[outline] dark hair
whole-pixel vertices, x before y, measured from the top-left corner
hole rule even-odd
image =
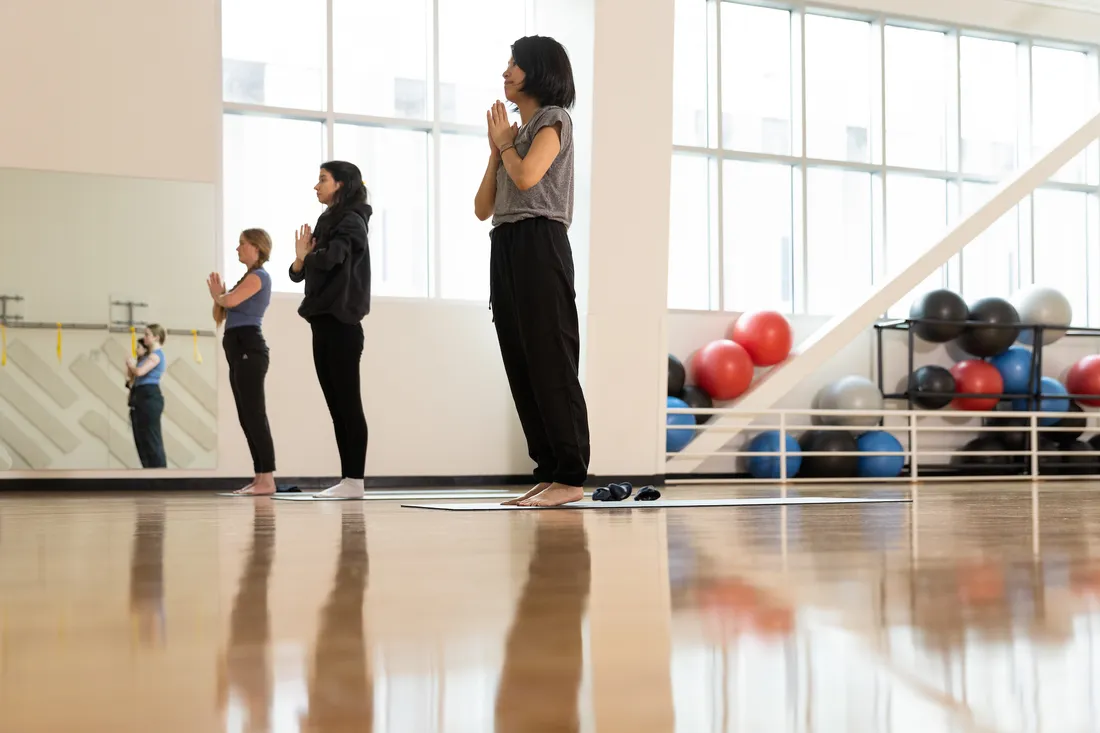
[[[336,182],[340,184],[325,214],[331,213],[334,217],[352,209],[358,208],[367,203],[368,193],[359,168],[350,162],[342,161],[329,161],[322,164],[320,168],[328,172]],[[339,217],[331,220],[338,221]]]
[[[537,101],[540,106],[557,106],[569,109],[575,104],[576,94],[571,63],[565,49],[559,42],[548,36],[533,35],[518,39],[512,46],[512,58],[525,75],[522,92]]]

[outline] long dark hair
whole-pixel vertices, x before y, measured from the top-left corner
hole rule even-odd
[[[362,173],[357,166],[349,162],[336,160],[323,163],[320,167],[331,175],[334,181],[340,184],[333,196],[333,200],[318,220],[318,228],[322,228],[322,221],[327,226],[341,220],[345,213],[362,209],[368,203],[368,191],[362,179]]]

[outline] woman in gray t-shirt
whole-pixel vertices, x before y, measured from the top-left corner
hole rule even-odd
[[[516,41],[504,76],[504,96],[520,114],[522,125],[509,123],[506,107],[498,100],[487,113],[490,160],[475,199],[475,212],[480,221],[492,217],[490,276],[490,303],[506,373],[535,468],[536,485],[522,498],[506,502],[528,506],[556,506],[582,499],[590,455],[587,411],[578,373],[580,342],[572,254],[567,232],[573,213],[574,179],[573,125],[567,109],[573,106],[576,94],[570,61],[564,48],[551,37],[529,36]]]

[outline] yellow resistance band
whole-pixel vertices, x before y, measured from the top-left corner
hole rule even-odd
[[[136,343],[136,328],[133,326],[130,327],[131,343],[131,357],[135,359],[137,358]]]
[[[192,329],[193,340],[194,358],[197,364],[203,364],[202,356],[199,349],[198,344],[198,340],[197,329]]]
[[[7,358],[6,353],[6,327],[2,324],[0,324],[0,366],[6,366],[6,362]]]
[[[59,321],[57,324],[57,356],[59,364],[62,360],[62,326]]]

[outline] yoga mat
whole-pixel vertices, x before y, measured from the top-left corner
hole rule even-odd
[[[167,369],[170,376],[188,392],[192,395],[199,404],[212,416],[216,417],[217,409],[217,395],[215,386],[208,383],[202,374],[190,363],[177,357]]]
[[[75,404],[78,398],[77,394],[63,379],[53,365],[49,364],[21,341],[16,340],[8,346],[8,354],[14,363],[18,367],[62,408],[68,408]]]
[[[846,498],[806,497],[782,499],[778,498],[670,500],[661,499],[649,502],[641,502],[630,499],[618,502],[603,502],[583,501],[550,508],[557,509],[605,509],[686,508],[765,506],[829,504],[877,503],[909,503],[910,499],[878,498]],[[546,507],[528,507],[482,503],[457,503],[453,504],[404,504],[403,507],[410,508],[455,511],[478,511],[542,509]]]
[[[32,425],[64,453],[69,454],[79,446],[80,440],[75,433],[66,426],[58,415],[38,398],[26,389],[11,376],[12,369],[0,369],[0,396],[5,400]]]
[[[0,441],[7,445],[13,454],[13,468],[24,468],[29,467],[35,470],[41,470],[47,468],[51,463],[51,459],[47,452],[30,436],[25,433],[0,410]]]
[[[523,495],[519,493],[456,492],[442,493],[404,492],[398,493],[367,491],[362,498],[350,499],[321,497],[314,493],[290,494],[280,494],[273,497],[280,500],[294,501],[398,501],[444,499],[495,499],[502,501]]]

